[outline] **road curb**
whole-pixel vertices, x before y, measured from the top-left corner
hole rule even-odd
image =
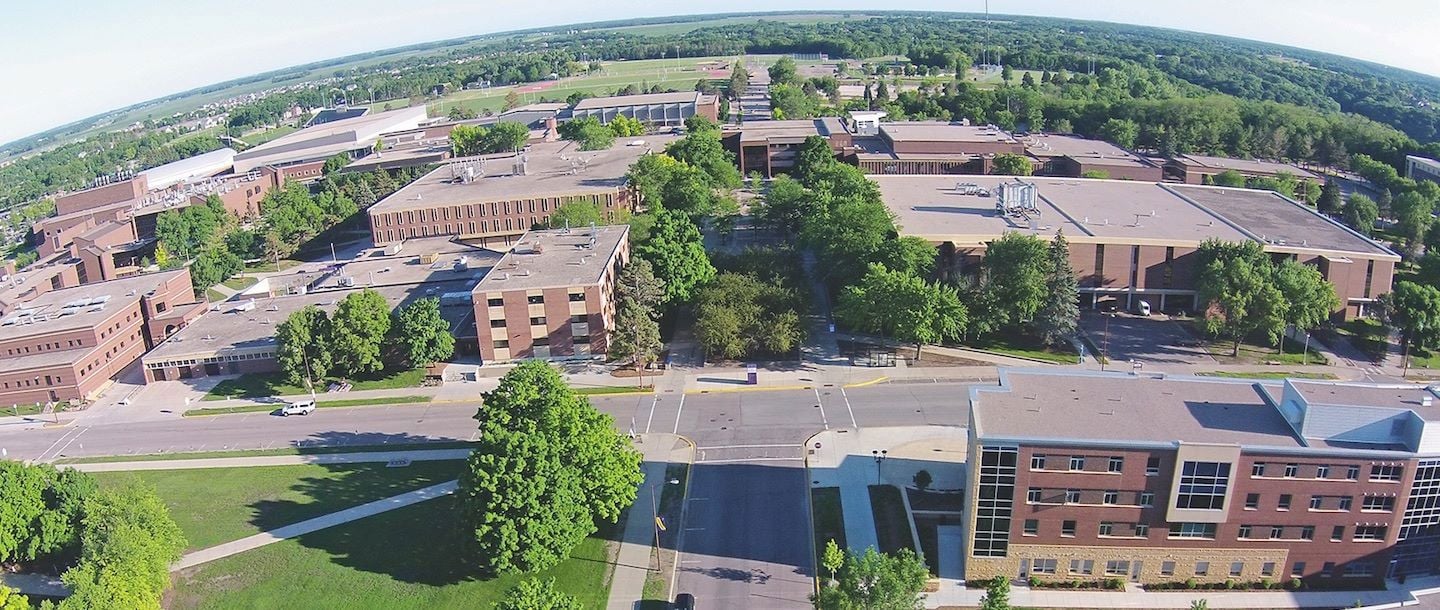
[[[877,384],[888,380],[890,378],[886,376],[882,376],[868,381],[842,385],[841,387],[846,389],[864,387]]]
[[[680,537],[674,550],[675,557],[672,567],[672,573],[667,594],[672,599],[676,593],[675,589],[678,581],[678,567],[681,561],[683,536],[689,497],[697,446],[693,440],[683,435],[673,434],[690,446],[690,454],[686,464],[686,472],[685,485],[682,491],[679,525],[681,529]]]
[[[802,447],[802,452],[805,475],[805,498],[809,545],[808,551],[812,560],[811,565],[814,572],[812,579],[812,595],[819,595],[821,586],[821,571],[819,563],[819,558],[816,554],[816,546],[813,501],[814,480],[811,478],[810,447],[814,438],[830,432],[828,429],[815,433],[806,438]]]
[[[683,394],[731,393],[740,392],[773,391],[784,391],[807,390],[815,389],[813,385],[793,385],[789,386],[761,386],[738,388],[730,388],[702,389],[685,390]]]

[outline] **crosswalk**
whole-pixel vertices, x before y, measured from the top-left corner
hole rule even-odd
[[[793,444],[759,444],[755,445],[725,445],[696,447],[695,462],[712,464],[725,463],[790,461],[800,461],[804,458],[802,446]]]

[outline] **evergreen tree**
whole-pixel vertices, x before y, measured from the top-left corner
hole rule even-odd
[[[1078,300],[1078,283],[1069,258],[1068,243],[1061,231],[1057,233],[1048,250],[1049,266],[1046,284],[1048,295],[1045,303],[1036,314],[1035,325],[1037,333],[1048,345],[1061,345],[1067,342],[1077,328],[1079,315]]]

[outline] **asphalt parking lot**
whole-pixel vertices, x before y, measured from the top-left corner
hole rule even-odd
[[[1108,332],[1106,315],[1093,311],[1082,311],[1081,325],[1097,348],[1108,352],[1112,364],[1135,360],[1145,364],[1213,365],[1217,363],[1202,346],[1201,340],[1185,327],[1186,323],[1171,320],[1164,315],[1145,317],[1124,313],[1113,314],[1108,320]]]

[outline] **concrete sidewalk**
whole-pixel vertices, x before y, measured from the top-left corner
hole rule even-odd
[[[1012,587],[1009,601],[1013,607],[1103,609],[1137,608],[1154,609],[1188,609],[1195,600],[1206,600],[1208,608],[1244,609],[1263,608],[1341,608],[1395,604],[1413,602],[1414,596],[1406,590],[1352,591],[1265,591],[1243,592],[1217,591],[1149,592],[1137,589],[1122,591],[1082,591],[1031,589],[1027,587]],[[942,582],[940,591],[926,594],[925,608],[976,608],[986,592],[983,588],[961,589],[950,582]]]
[[[447,495],[453,494],[458,487],[458,481],[449,481],[314,518],[230,542],[203,549],[187,554],[170,567],[172,571],[177,571],[306,534]]]
[[[644,598],[645,583],[654,564],[653,555],[655,528],[651,511],[652,501],[658,502],[658,497],[652,499],[652,494],[664,492],[666,467],[672,463],[691,464],[694,457],[694,446],[687,440],[672,434],[657,433],[638,436],[637,446],[643,453],[645,478],[641,485],[636,500],[627,514],[620,540],[620,547],[615,559],[607,610],[634,610]],[[672,589],[674,574],[661,574]],[[667,527],[682,528],[684,523],[670,523]],[[680,563],[677,555],[674,566]]]
[[[387,463],[393,461],[428,461],[463,460],[468,458],[472,450],[467,448],[453,449],[359,452],[343,453],[257,456],[138,461],[65,464],[59,466],[86,472],[99,472],[254,467],[315,464]]]

